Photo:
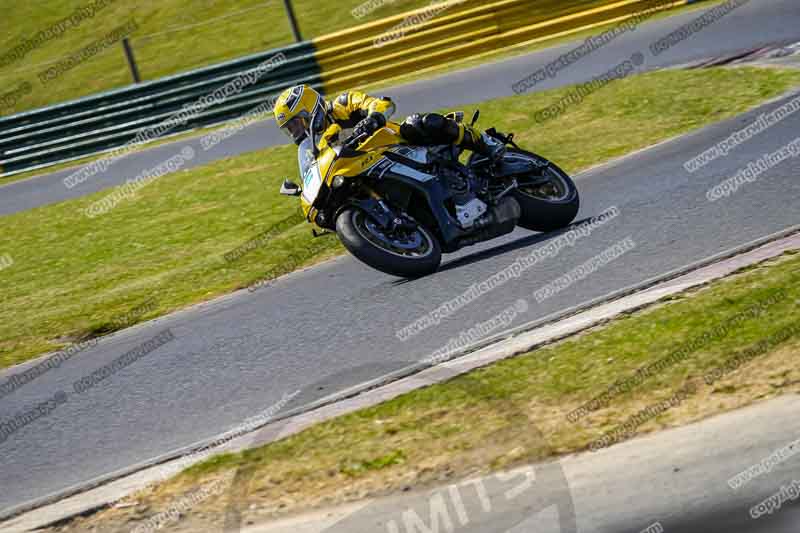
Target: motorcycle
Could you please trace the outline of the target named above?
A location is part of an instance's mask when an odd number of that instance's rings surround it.
[[[452,253],[464,247],[497,238],[511,232],[518,226],[534,231],[545,232],[569,226],[579,210],[579,195],[573,180],[559,167],[541,156],[521,149],[513,140],[513,134],[505,135],[491,128],[486,133],[507,146],[505,155],[497,162],[473,152],[463,165],[459,160],[462,151],[453,145],[425,147],[408,145],[401,137],[399,124],[390,122],[371,135],[351,136],[340,145],[317,147],[313,132],[299,145],[298,154],[302,186],[285,179],[280,194],[300,197],[302,211],[308,221],[327,232],[334,232],[352,255],[371,267],[391,275],[407,278],[421,277],[437,271],[443,253]],[[463,122],[463,112],[449,113],[448,118]],[[480,115],[477,110],[472,119],[473,126]]]

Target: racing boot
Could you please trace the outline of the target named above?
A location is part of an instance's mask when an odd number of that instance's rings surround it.
[[[473,128],[467,125],[459,124],[459,128],[463,130],[459,144],[460,147],[486,157],[494,162],[501,160],[506,151],[506,145],[485,133],[479,133]]]

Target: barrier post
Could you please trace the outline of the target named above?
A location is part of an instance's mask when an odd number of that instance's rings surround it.
[[[122,41],[123,48],[125,53],[126,59],[134,81],[134,83],[138,83],[141,81],[139,73],[131,45],[129,40],[126,36]]]
[[[292,0],[284,0],[284,4],[292,31],[296,42],[302,42],[302,39],[291,1]]]

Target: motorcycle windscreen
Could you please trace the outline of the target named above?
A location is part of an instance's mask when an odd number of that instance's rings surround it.
[[[318,166],[314,163],[307,171],[303,178],[302,196],[304,200],[308,202],[312,206],[318,195],[322,185],[322,178]]]
[[[322,184],[322,178],[319,171],[319,168],[313,154],[311,140],[310,138],[306,138],[298,147],[298,159],[300,175],[302,180],[302,199],[306,201],[309,206],[313,204],[320,191]]]

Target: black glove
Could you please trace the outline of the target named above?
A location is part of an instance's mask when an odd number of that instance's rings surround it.
[[[386,118],[380,113],[371,113],[368,117],[360,121],[355,127],[353,133],[356,138],[364,134],[367,136],[371,135],[386,124]]]

